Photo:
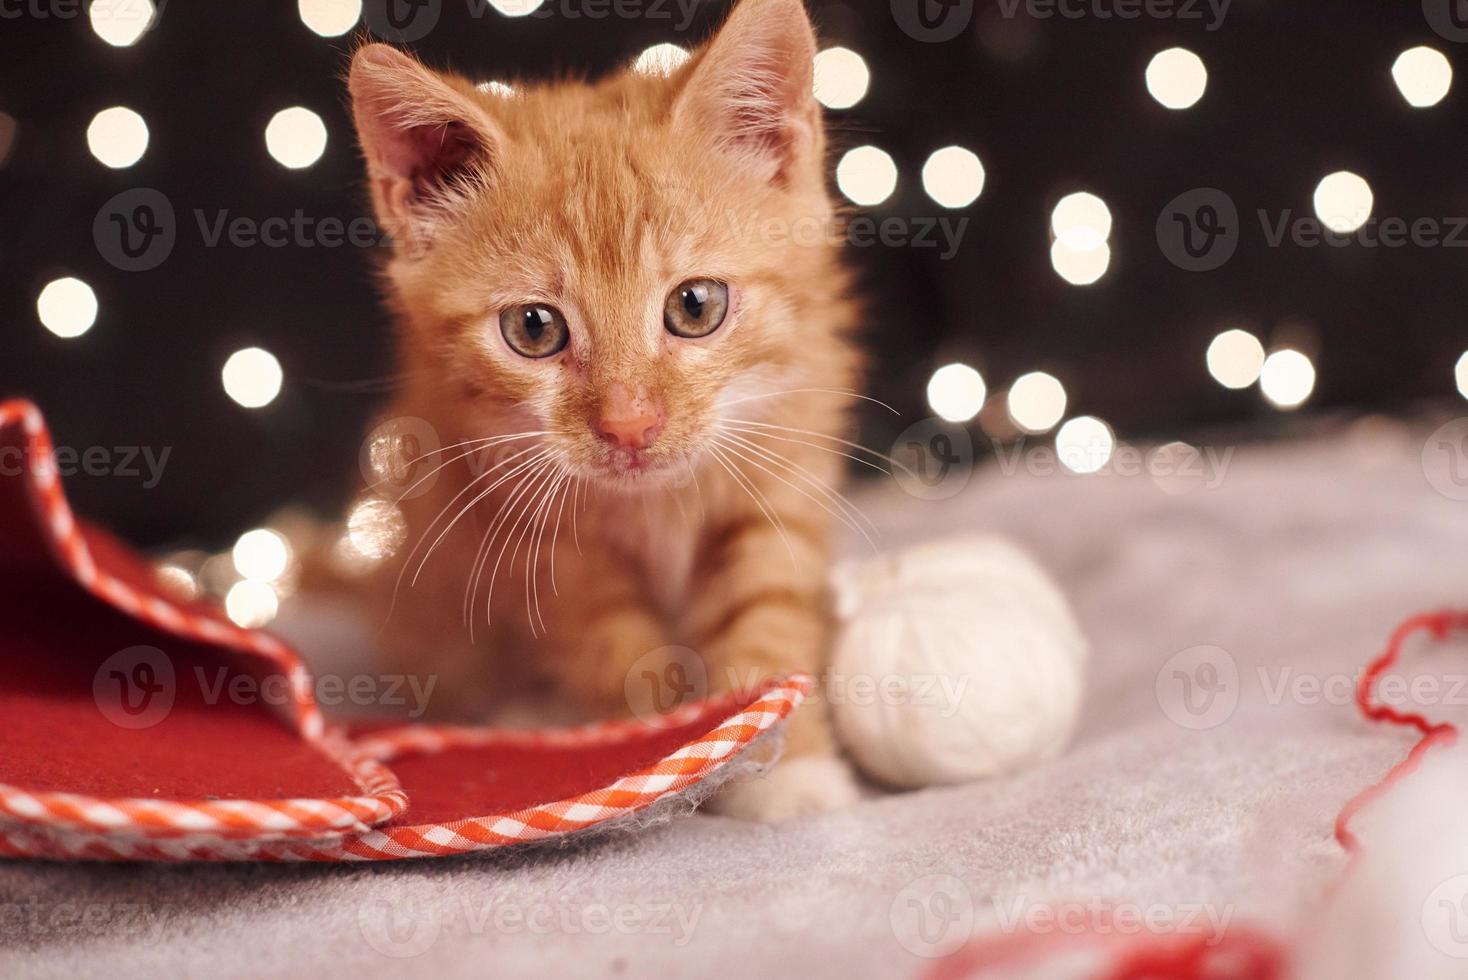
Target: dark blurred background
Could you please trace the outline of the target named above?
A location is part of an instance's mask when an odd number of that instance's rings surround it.
[[[1254,212],[1310,217],[1315,187],[1326,174],[1347,169],[1370,181],[1373,218],[1436,219],[1450,238],[1454,216],[1468,216],[1468,133],[1458,84],[1435,106],[1412,108],[1391,73],[1401,52],[1427,44],[1461,67],[1468,33],[1414,0],[1234,0],[1221,20],[1207,3],[1068,0],[1069,16],[1041,16],[1054,3],[981,2],[951,40],[917,39],[884,0],[812,0],[824,43],[854,50],[870,68],[870,87],[853,107],[829,112],[839,150],[870,143],[892,155],[899,177],[894,193],[866,211],[878,218],[970,220],[955,251],[906,245],[853,248],[871,304],[872,394],[901,409],[903,420],[864,414],[862,439],[885,449],[903,426],[931,414],[924,388],[939,365],[969,363],[987,380],[991,406],[971,427],[977,437],[1013,378],[1042,369],[1065,385],[1069,415],[1097,415],[1128,441],[1285,436],[1355,413],[1407,414],[1458,398],[1453,367],[1468,344],[1468,229],[1458,229],[1458,245],[1270,247]],[[0,0],[0,262],[0,392],[37,399],[63,445],[172,448],[163,482],[78,476],[68,481],[77,509],[145,545],[174,541],[182,528],[217,547],[288,499],[339,507],[360,481],[356,460],[362,434],[390,387],[390,329],[374,283],[372,248],[207,245],[195,216],[357,218],[367,213],[342,85],[348,50],[380,14],[380,1],[333,38],[309,30],[296,3],[168,2],[134,43],[114,47],[145,0],[113,0],[117,22],[97,28],[85,7],[65,0]],[[532,16],[507,17],[486,0],[441,0],[435,26],[411,45],[426,61],[490,81],[613,70],[655,43],[697,44],[728,11],[724,0],[697,3],[683,31],[684,0],[550,0]],[[1245,328],[1271,348],[1287,344],[1310,357],[1319,377],[1298,411],[1281,411],[1255,387],[1232,391],[1210,376],[1204,355],[1215,334]],[[1168,203],[1193,188],[1221,189],[1240,212],[1237,254],[1212,272],[1184,271],[1160,247],[1156,229]],[[159,190],[176,212],[176,241],[167,259],[147,271],[123,271],[96,244],[93,224],[113,196],[136,187]],[[1098,194],[1113,217],[1107,273],[1090,286],[1069,284],[1052,265],[1050,215],[1059,199],[1077,190]],[[930,153],[953,143],[976,152],[986,173],[982,194],[970,206],[948,210],[926,194],[920,174]],[[1169,110],[1149,93],[1145,75],[1154,54],[1179,45],[1198,55],[1208,71],[1206,93],[1189,109]],[[263,133],[276,112],[298,105],[325,121],[326,151],[313,165],[291,170],[271,158]],[[225,394],[220,370],[232,352],[258,345],[284,368],[281,394],[262,409],[246,409]],[[146,120],[147,149],[134,165],[110,169],[88,151],[88,127],[98,111],[120,104]],[[99,304],[94,326],[68,339],[43,326],[36,301],[48,283],[69,276],[89,284]],[[304,3],[322,18],[351,3]],[[928,13],[966,17],[962,3]]]

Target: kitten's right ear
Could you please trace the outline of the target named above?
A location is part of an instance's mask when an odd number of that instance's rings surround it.
[[[488,174],[500,139],[493,121],[467,92],[456,85],[454,80],[435,73],[410,56],[384,44],[369,44],[355,52],[348,81],[356,127],[365,158],[373,202],[382,226],[395,238],[420,240],[430,232],[436,211],[456,185]]]

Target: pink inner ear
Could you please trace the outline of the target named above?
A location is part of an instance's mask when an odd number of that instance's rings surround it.
[[[482,145],[466,125],[455,120],[442,124],[413,126],[397,134],[395,139],[389,140],[383,152],[383,164],[389,172],[411,182],[414,197],[421,197],[440,187],[467,168],[482,149]]]

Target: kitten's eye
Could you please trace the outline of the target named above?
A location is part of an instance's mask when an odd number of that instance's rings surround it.
[[[669,295],[665,308],[665,325],[668,331],[678,337],[694,339],[708,336],[718,329],[727,316],[729,305],[728,285],[709,279],[695,279],[683,283]]]
[[[528,304],[508,309],[501,314],[500,321],[503,336],[513,350],[525,357],[537,359],[553,356],[565,348],[569,339],[569,330],[563,315],[552,307],[536,304]]]

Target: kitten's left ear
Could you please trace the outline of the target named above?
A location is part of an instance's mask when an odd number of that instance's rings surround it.
[[[673,111],[673,123],[679,133],[708,133],[718,151],[728,153],[766,181],[785,183],[800,164],[815,160],[818,168],[821,151],[821,110],[812,93],[816,39],[803,0],[742,0],[691,68]]]
[[[467,81],[431,71],[414,58],[382,43],[362,47],[354,56],[349,78],[353,114],[366,161],[371,194],[380,220],[391,235],[402,241],[431,235],[432,224],[456,183],[491,171],[502,141],[495,123],[477,101]]]

